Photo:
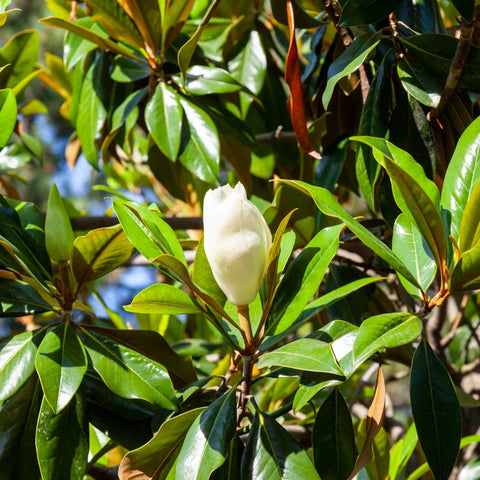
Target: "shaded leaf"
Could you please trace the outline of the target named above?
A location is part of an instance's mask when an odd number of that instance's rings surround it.
[[[88,422],[84,412],[82,397],[78,393],[68,405],[56,416],[44,397],[38,417],[36,443],[37,454],[41,473],[44,480],[63,478],[73,480],[82,480],[87,466],[88,448]]]
[[[462,416],[460,407],[453,383],[445,367],[424,339],[417,348],[412,361],[410,385],[410,397],[413,416],[417,430],[420,444],[436,480],[444,480],[448,479],[455,463],[459,451],[462,427]]]
[[[353,25],[364,25],[373,23],[387,16],[394,11],[401,4],[403,0],[385,0],[378,4],[375,0],[348,0],[343,6],[340,18],[340,23],[342,26]]]
[[[315,466],[320,475],[323,480],[346,480],[354,467],[356,455],[355,440],[351,416],[347,405],[343,397],[336,387],[334,388],[318,410],[315,420],[312,433],[313,454]]]
[[[20,317],[37,313],[53,310],[49,303],[31,286],[25,282],[9,279],[0,278],[0,317]]]

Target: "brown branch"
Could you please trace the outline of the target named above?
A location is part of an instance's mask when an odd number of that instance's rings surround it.
[[[84,217],[74,217],[70,219],[73,230],[88,230],[107,227],[116,225],[119,223],[117,218],[113,217],[106,217],[86,216]],[[188,229],[195,230],[199,230],[203,229],[203,221],[202,217],[162,217],[163,220],[175,230],[183,230]]]
[[[294,132],[282,132],[282,126],[279,126],[275,131],[271,132],[264,133],[256,135],[255,138],[256,143],[284,142],[297,142],[297,138]]]
[[[455,53],[450,66],[450,70],[442,92],[440,100],[436,108],[434,108],[428,113],[427,118],[430,121],[437,119],[441,114],[448,104],[451,97],[456,88],[462,73],[473,37],[474,25],[480,15],[480,6],[476,6],[475,13],[472,23],[468,23],[462,17],[460,23],[460,36]]]

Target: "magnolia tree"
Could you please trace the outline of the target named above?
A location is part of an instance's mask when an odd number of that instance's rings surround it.
[[[36,29],[17,32],[0,47],[0,297],[0,317],[17,319],[23,328],[0,340],[0,476],[2,480],[133,479],[351,480],[479,478],[480,322],[478,289],[480,285],[480,102],[480,11],[473,0],[438,1],[182,0],[46,0],[42,32],[64,31],[63,54],[39,53],[40,35]],[[75,174],[80,155],[105,176],[110,205],[103,216],[85,218],[51,186],[45,212],[29,201],[31,192],[20,186],[26,169],[41,171],[42,144],[29,132],[30,117],[50,111],[38,89],[47,87],[65,101],[58,112],[72,127],[64,157]],[[157,282],[138,292],[123,311],[114,311],[102,298],[102,285],[124,271],[134,277],[133,254],[157,273]],[[4,30],[20,11],[8,0],[0,1],[0,23]],[[94,295],[104,303],[104,314],[93,308]]]

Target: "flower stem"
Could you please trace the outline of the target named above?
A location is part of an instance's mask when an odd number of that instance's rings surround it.
[[[246,344],[245,345],[245,354],[250,355],[255,352],[256,348],[254,337],[252,332],[250,320],[249,315],[248,305],[238,305],[237,308],[240,324],[242,331],[244,332]]]

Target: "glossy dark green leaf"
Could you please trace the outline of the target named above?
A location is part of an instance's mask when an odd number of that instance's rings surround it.
[[[458,243],[459,237],[460,227],[466,206],[471,193],[480,179],[480,117],[469,125],[460,138],[448,166],[445,176],[441,198],[441,205],[450,227],[450,233]]]
[[[180,154],[179,160],[192,174],[196,175],[199,179],[216,186],[219,182],[220,144],[216,127],[210,116],[201,108],[184,98],[180,98],[180,102],[183,108],[187,120],[186,131],[184,133],[186,140],[186,144]]]
[[[347,405],[341,393],[335,387],[322,404],[317,413],[312,433],[313,454],[315,466],[317,471],[323,480],[346,480],[354,468],[356,456],[355,440],[351,416]]]
[[[319,480],[320,478],[308,455],[283,427],[267,414],[263,414],[257,410],[252,425],[244,454],[242,458],[242,480],[306,480]]]
[[[76,281],[77,289],[84,283],[102,277],[127,261],[133,253],[134,249],[121,226],[117,225],[112,227],[102,228],[92,230],[86,235],[75,238],[71,258],[71,268]]]
[[[439,82],[436,77],[432,75],[430,71],[426,69],[420,64],[413,62],[409,62],[407,58],[402,58],[397,67],[398,74],[403,86],[408,93],[422,104],[428,106],[435,108],[437,106],[441,96],[442,90],[442,86]]]
[[[410,396],[412,413],[417,429],[420,444],[436,480],[447,480],[453,468],[459,451],[462,428],[462,416],[460,407],[453,383],[445,367],[424,339],[418,347],[414,355],[412,362],[410,385]]]
[[[145,206],[131,202],[123,202],[116,200],[113,203],[114,210],[118,217],[123,229],[131,242],[148,260],[152,262],[158,257],[163,254],[171,254],[184,264],[186,264],[184,253],[175,233],[172,229],[162,218],[160,212],[156,210],[152,210]]]
[[[392,348],[407,344],[419,337],[422,327],[420,319],[413,314],[397,312],[391,313],[376,315],[365,320],[360,327],[353,348],[353,357],[355,365],[360,365],[376,352],[380,351],[384,348]]]
[[[464,210],[460,227],[458,243],[460,254],[462,254],[472,248],[477,246],[480,239],[480,213],[478,206],[480,203],[480,182],[478,182],[470,193],[467,203]]]
[[[352,137],[352,139],[365,143],[373,148],[375,158],[386,170],[391,180],[394,197],[398,205],[420,232],[433,255],[437,266],[441,269],[447,257],[446,235],[440,212],[440,194],[435,184],[427,178],[423,169],[408,153],[400,149],[391,143],[383,139],[368,137]]]
[[[293,369],[306,371],[330,373],[342,376],[343,374],[328,343],[313,339],[304,338],[285,345],[261,356],[258,363],[257,367],[260,368],[271,366],[280,366]]]
[[[419,62],[439,77],[442,82],[445,81],[450,70],[451,63],[457,48],[458,40],[452,36],[439,34],[430,33],[406,38],[400,37],[401,40],[408,52],[412,54]],[[462,69],[462,74],[458,83],[458,88],[463,88],[477,92],[480,90],[479,82],[480,68],[480,48],[471,45],[469,49],[465,64]]]
[[[92,331],[83,329],[82,340],[93,365],[95,369],[109,388],[115,393],[126,398],[142,399],[167,409],[175,410],[177,401],[169,378],[166,370],[163,366],[132,350],[104,336]]]
[[[4,265],[13,270],[21,273],[25,272],[42,284],[45,290],[50,291],[47,282],[51,280],[51,264],[45,246],[45,239],[42,220],[42,226],[38,225],[37,220],[39,213],[37,208],[31,204],[7,200],[0,196],[0,249],[0,256]]]
[[[306,13],[306,12],[299,4],[296,0],[291,1],[295,18],[295,24],[296,28],[309,28],[318,27],[319,21],[313,17]],[[287,0],[271,0],[271,4],[273,16],[278,22],[288,26],[287,10],[286,6]]]
[[[235,92],[241,90],[242,86],[228,71],[215,67],[207,67],[199,65],[195,65],[188,70],[186,75],[185,86],[186,90],[191,94],[196,95],[218,94]]]
[[[342,26],[357,25],[364,25],[373,23],[387,16],[394,11],[402,2],[402,0],[385,0],[379,3],[374,0],[348,0],[343,6],[340,18],[340,23]]]
[[[52,309],[48,302],[42,297],[39,294],[33,287],[26,283],[18,280],[0,278],[0,317],[19,317],[47,311]]]
[[[121,126],[128,122],[128,121],[131,116],[136,110],[140,102],[141,102],[148,92],[148,87],[144,87],[144,88],[136,91],[127,96],[123,102],[117,107],[113,113],[111,121],[111,128],[112,130],[109,135],[113,132],[117,132]]]
[[[2,124],[2,128],[0,131],[0,148],[3,148],[7,143],[14,129],[17,118],[17,105],[15,96],[11,89],[0,90],[0,117]]]
[[[41,387],[35,375],[32,375],[14,395],[3,403],[0,408],[0,470],[2,474],[2,480],[40,480],[40,474],[37,463],[35,447],[35,439],[38,413],[42,396]]]
[[[87,359],[85,351],[73,327],[69,321],[65,321],[48,332],[40,345],[36,356],[35,365],[47,401],[56,415],[67,406],[77,391],[87,370]]]
[[[183,109],[178,94],[169,86],[164,82],[159,82],[156,87],[154,94],[149,101],[145,110],[145,120],[151,134],[161,151],[172,161],[176,161],[180,147],[182,129]]]
[[[198,244],[194,262],[192,276],[193,282],[202,290],[209,294],[220,305],[225,305],[226,297],[224,293],[218,285],[214,277],[209,263],[205,253],[203,237],[202,237]]]
[[[339,243],[338,237],[343,226],[339,225],[327,228],[318,233],[289,267],[278,288],[273,299],[271,308],[267,318],[267,335],[272,336],[283,332],[293,324],[316,292],[332,259],[337,252]]]
[[[241,39],[235,47],[235,51],[228,63],[229,70],[234,77],[251,92],[255,94],[259,93],[265,81],[267,64],[267,59],[263,45],[258,30],[252,29]],[[245,118],[249,106],[254,98],[244,93],[240,93],[240,106],[243,118]]]
[[[365,34],[358,37],[353,42],[330,66],[328,70],[328,81],[322,96],[322,102],[326,110],[331,99],[333,92],[335,86],[340,79],[356,71],[362,64],[373,49],[380,43],[381,37],[381,31],[374,34]]]
[[[8,398],[12,395],[24,384],[34,371],[35,367],[35,358],[38,347],[45,333],[45,329],[21,333],[12,337],[4,339],[0,342],[0,402]]]
[[[406,265],[422,287],[422,291],[426,292],[434,279],[436,272],[436,265],[431,253],[425,244],[422,237],[417,229],[405,214],[401,214],[397,219],[394,226],[392,242],[392,250],[398,257],[403,258]],[[422,292],[407,281],[399,274],[400,281],[404,287],[410,294],[423,299]]]
[[[404,276],[414,285],[419,286],[416,280],[402,261],[383,243],[368,230],[347,213],[343,209],[333,195],[327,190],[320,187],[314,187],[304,182],[297,181],[281,180],[284,183],[298,189],[307,195],[311,196],[317,206],[324,214],[341,219],[355,235],[381,258],[389,264]]]
[[[154,284],[143,290],[135,296],[129,306],[124,306],[125,310],[136,313],[172,314],[183,314],[201,312],[201,310],[193,300],[190,295],[174,286],[166,284]]]
[[[3,66],[9,64],[9,68],[0,73],[0,88],[14,88],[30,75],[31,75],[35,68],[39,49],[39,33],[35,30],[25,30],[12,36],[9,40],[0,50],[0,65]]]
[[[467,22],[471,22],[474,16],[475,4],[476,3],[471,0],[452,0],[452,2],[463,17]]]
[[[213,478],[216,480],[241,480],[241,461],[245,448],[243,443],[237,434],[230,439],[229,447],[229,451],[227,459],[224,463],[215,473]]]
[[[155,479],[162,480],[166,478],[173,464],[177,457],[186,435],[192,424],[204,410],[204,408],[197,408],[186,412],[171,418],[164,422],[153,438],[147,443],[138,449],[128,452],[123,459],[119,468],[119,477],[126,480],[132,480],[138,475],[142,474]]]
[[[384,61],[379,67],[371,83],[366,100],[363,107],[358,130],[358,134],[379,137],[383,137],[388,129],[388,122],[390,114],[391,104],[391,83],[390,70],[391,66]],[[375,195],[376,187],[381,169],[377,162],[376,162],[370,149],[365,146],[361,146],[357,153],[357,159],[355,164],[357,180],[367,202],[371,209],[375,212]]]
[[[96,168],[98,164],[96,140],[97,135],[100,131],[107,117],[107,111],[102,99],[98,93],[98,84],[104,81],[103,75],[104,65],[100,56],[96,61],[91,65],[84,78],[81,89],[76,120],[76,127],[78,138],[80,141],[84,155],[88,162]]]
[[[80,394],[76,394],[68,406],[57,415],[52,410],[45,398],[43,399],[38,418],[36,444],[39,465],[43,480],[53,480],[61,478],[73,480],[82,480],[87,466],[88,449],[88,425],[83,406],[83,400]]]
[[[234,436],[236,428],[236,389],[231,389],[212,403],[195,419],[186,436],[177,461],[176,472],[177,478],[188,478],[194,480],[208,480],[213,472],[225,462],[230,448],[230,440]]]
[[[402,2],[395,12],[397,20],[397,22],[402,22],[416,32],[423,33],[444,33],[445,28],[439,6],[437,0],[425,0],[421,2],[417,2],[416,0],[409,0]]]

